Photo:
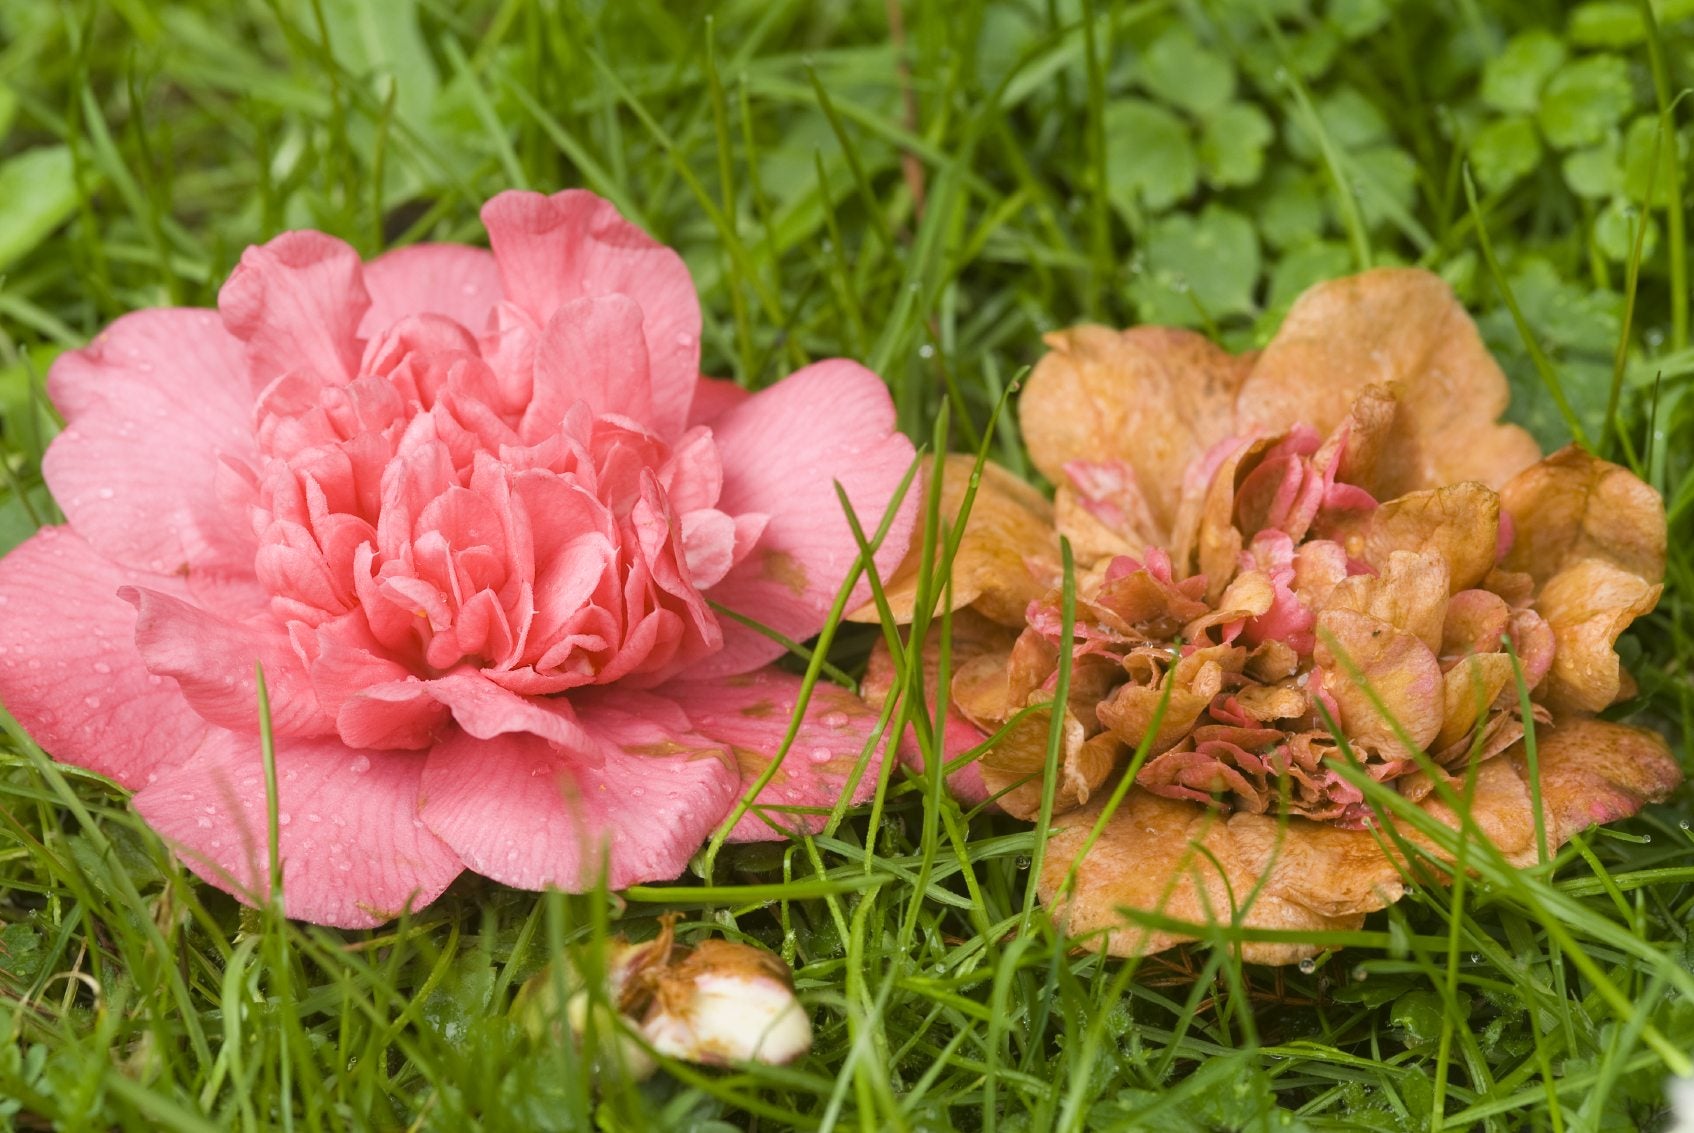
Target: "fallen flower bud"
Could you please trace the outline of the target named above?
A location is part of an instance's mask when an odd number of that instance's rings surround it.
[[[791,972],[779,958],[764,949],[729,941],[707,940],[688,950],[673,943],[674,918],[666,918],[657,938],[636,945],[621,937],[606,943],[603,961],[603,995],[595,996],[581,962],[571,961],[564,983],[569,992],[561,1018],[573,1042],[582,1045],[591,1029],[599,1045],[595,1070],[643,1081],[657,1068],[646,1046],[665,1056],[715,1067],[748,1061],[780,1066],[800,1059],[811,1049],[812,1033],[809,1017],[794,993]],[[525,984],[513,1009],[533,1039],[562,1039],[557,981],[551,970],[543,970]]]

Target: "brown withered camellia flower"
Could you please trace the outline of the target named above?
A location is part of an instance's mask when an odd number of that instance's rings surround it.
[[[1029,819],[1038,813],[1054,712],[1063,717],[1052,836],[1039,886],[1074,934],[1096,933],[1113,955],[1144,955],[1193,938],[1137,925],[1137,910],[1186,922],[1314,931],[1350,929],[1403,893],[1409,869],[1397,841],[1445,857],[1431,840],[1377,812],[1341,765],[1391,787],[1449,828],[1461,825],[1448,801],[1469,791],[1469,819],[1512,864],[1534,864],[1540,851],[1524,731],[1536,728],[1542,832],[1550,848],[1591,824],[1630,816],[1680,781],[1679,767],[1658,735],[1592,717],[1634,691],[1613,647],[1619,635],[1659,599],[1667,530],[1659,495],[1626,470],[1571,447],[1543,459],[1527,432],[1497,421],[1508,400],[1506,380],[1444,282],[1425,271],[1384,268],[1311,288],[1264,351],[1233,356],[1188,330],[1083,326],[1054,334],[1020,401],[1020,424],[1034,464],[1058,489],[1053,503],[1000,467],[986,466],[953,566],[952,671],[942,712],[948,757],[1000,737],[950,783],[957,794]],[[1149,750],[1128,793],[1090,844],[1112,782],[1144,739]],[[942,515],[957,514],[972,461],[950,456],[943,467]],[[1286,964],[1319,951],[1308,943],[1244,943],[1246,960]],[[909,560],[888,587],[895,617],[910,618],[921,564]],[[1061,533],[1075,551],[1075,616],[1065,636],[1058,544]],[[866,694],[886,695],[894,680],[887,653],[876,655]],[[1072,669],[1064,704],[1054,704],[1061,653],[1069,649]],[[933,684],[941,642],[932,630],[924,657]]]

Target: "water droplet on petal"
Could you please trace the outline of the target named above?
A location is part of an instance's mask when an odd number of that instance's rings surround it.
[[[676,338],[678,346],[685,349],[690,348],[694,345],[695,340],[692,334],[685,332],[679,332]]]
[[[350,764],[350,770],[355,774],[361,774],[369,770],[371,763],[367,756],[361,754],[355,756]]]
[[[98,498],[102,500],[112,500],[115,496],[115,490],[109,487],[102,487],[97,492]]]
[[[96,672],[103,675],[112,673],[112,668],[110,664],[104,661],[94,662],[93,669]],[[1,648],[0,652],[4,652]]]
[[[824,725],[833,729],[839,729],[845,727],[849,722],[849,718],[845,712],[833,711],[821,716],[821,721]]]
[[[833,755],[830,749],[823,747],[816,747],[809,754],[810,760],[814,763],[821,764],[829,762]]]
[[[277,822],[279,827],[288,825],[291,821],[291,815],[285,811],[280,811],[277,816]]]
[[[84,698],[86,705],[91,708],[99,708],[101,703],[100,698],[94,695],[89,695]]]

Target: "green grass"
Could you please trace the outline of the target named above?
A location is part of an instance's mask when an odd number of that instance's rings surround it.
[[[707,370],[761,386],[817,356],[855,356],[888,378],[908,433],[1026,469],[1012,415],[993,412],[1048,330],[1080,320],[1184,322],[1242,348],[1266,338],[1302,285],[1367,263],[1420,262],[1452,281],[1515,381],[1514,415],[1551,446],[1580,433],[1664,492],[1673,525],[1665,600],[1624,644],[1643,693],[1629,715],[1665,729],[1681,753],[1694,729],[1694,431],[1684,203],[1694,36],[1687,5],[1529,1],[964,0],[903,3],[897,39],[884,3],[740,0],[717,4],[300,0],[0,0],[0,547],[57,518],[37,470],[56,421],[39,394],[46,363],[127,309],[208,302],[242,248],[287,227],[318,226],[371,252],[418,239],[479,240],[478,205],[503,187],[591,187],[687,257],[703,298]],[[1090,1129],[1662,1129],[1665,1079],[1694,1052],[1694,846],[1689,795],[1566,847],[1549,868],[1516,873],[1473,847],[1467,885],[1419,888],[1309,970],[1242,967],[1221,928],[1208,945],[1133,965],[1074,953],[1028,898],[1039,843],[1029,825],[960,810],[930,781],[891,775],[874,805],[803,843],[721,848],[693,877],[612,897],[514,893],[468,878],[414,919],[364,934],[320,930],[247,909],[191,880],[106,783],[52,763],[14,731],[0,756],[0,1127],[84,1129]],[[515,991],[568,943],[651,933],[663,912],[681,913],[683,938],[718,932],[765,942],[792,962],[818,1030],[815,1054],[795,1068],[716,1072],[674,1066],[647,1085],[594,1088],[570,1044],[534,1043],[510,1015]],[[827,660],[857,673],[876,631],[842,626]]]

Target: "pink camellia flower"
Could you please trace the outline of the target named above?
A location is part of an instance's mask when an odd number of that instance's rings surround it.
[[[755,395],[699,375],[700,308],[684,263],[591,193],[503,193],[482,211],[494,250],[445,245],[404,248],[363,264],[350,247],[318,232],[291,232],[246,252],[212,310],[160,309],[131,313],[52,368],[49,391],[68,422],[43,461],[46,478],[66,516],[0,561],[0,699],[51,754],[135,789],[134,805],[203,878],[246,898],[269,888],[255,662],[263,664],[273,716],[285,906],[291,916],[336,926],[370,926],[433,900],[464,867],[517,887],[588,888],[608,862],[611,887],[673,877],[782,748],[801,682],[767,667],[783,647],[713,609],[712,602],[798,640],[818,631],[857,554],[834,484],[868,523],[881,517],[913,457],[882,382],[851,361],[822,361]],[[791,751],[732,837],[753,840],[820,826],[869,746],[875,716],[845,690],[818,686]],[[877,558],[887,571],[905,554],[912,516],[902,510]]]

